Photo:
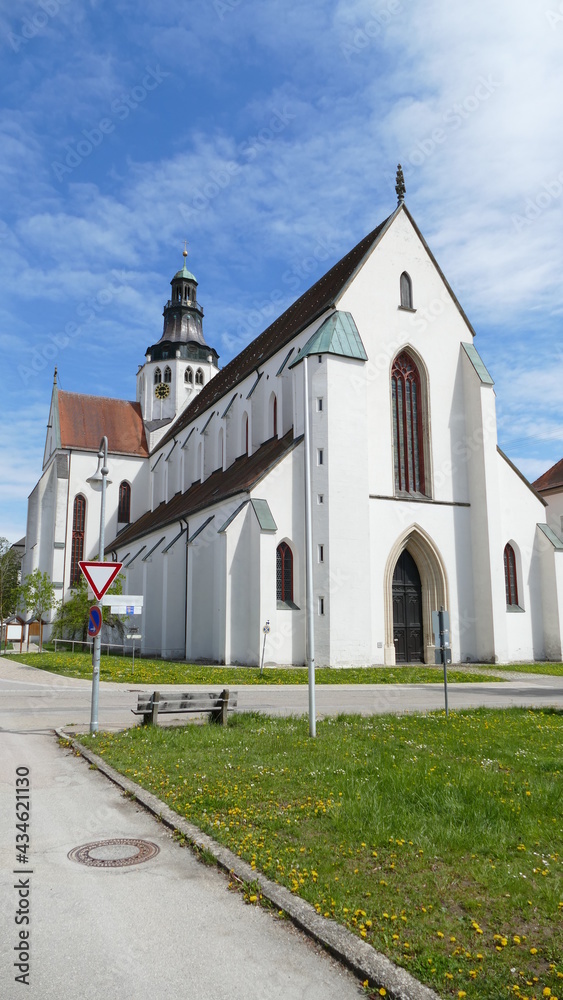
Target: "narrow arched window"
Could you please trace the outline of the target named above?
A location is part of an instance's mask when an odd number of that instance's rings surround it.
[[[277,600],[285,602],[293,601],[293,555],[291,549],[287,543],[283,542],[277,547],[276,554],[276,588]]]
[[[401,493],[424,493],[425,489],[421,382],[418,370],[413,360],[405,351],[394,360],[391,378],[392,398],[395,490]]]
[[[518,596],[517,573],[515,552],[511,544],[506,544],[504,551],[504,566],[505,578],[506,600],[507,607],[518,606]]]
[[[400,303],[402,308],[413,309],[412,280],[407,272],[403,272],[400,277]]]
[[[194,378],[193,371],[191,367],[188,367],[185,371],[185,376],[184,374],[185,382],[188,384],[193,384]]]
[[[159,384],[162,380],[162,375],[161,371],[159,367],[157,367],[154,371],[154,384]]]
[[[171,383],[172,379],[172,375],[171,368],[167,365],[164,371],[164,382],[167,383]]]
[[[248,416],[245,415],[245,425],[244,429],[245,437],[245,454],[248,455],[249,453],[249,429]]]
[[[195,379],[195,383],[198,385],[203,385],[204,383],[204,377],[203,370],[199,368],[196,372]]]
[[[274,396],[273,403],[273,437],[277,437],[278,430],[277,429],[277,398],[278,397]]]
[[[130,514],[131,488],[129,482],[123,481],[120,485],[119,490],[118,513],[117,519],[119,523],[126,524],[130,523]]]
[[[73,519],[70,581],[71,585],[75,584],[80,578],[81,572],[78,564],[83,559],[84,545],[86,505],[86,501],[83,495],[80,494],[75,497],[73,508]]]

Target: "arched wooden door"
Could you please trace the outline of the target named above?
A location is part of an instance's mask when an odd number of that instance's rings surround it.
[[[415,561],[408,551],[404,550],[398,560],[393,574],[393,632],[395,648],[395,658],[397,663],[424,662],[423,646],[422,599],[421,579]]]

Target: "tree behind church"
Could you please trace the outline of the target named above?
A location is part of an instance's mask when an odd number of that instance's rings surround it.
[[[18,583],[19,561],[8,540],[2,537],[0,541],[0,617],[2,622],[16,612],[18,597]]]
[[[37,569],[27,576],[19,588],[19,605],[31,612],[32,617],[38,618],[40,629],[40,652],[42,648],[42,633],[44,617],[55,606],[54,586],[48,574]]]
[[[55,639],[76,639],[86,642],[88,638],[88,631],[89,613],[93,603],[93,599],[88,593],[88,587],[85,577],[81,574],[79,581],[71,588],[70,595],[65,602],[58,605],[54,619],[51,636]],[[119,640],[123,641],[125,633],[125,622],[117,615],[111,613],[109,607],[103,607],[103,623],[105,627],[116,632]],[[119,577],[109,589],[108,594],[122,594],[122,581]]]

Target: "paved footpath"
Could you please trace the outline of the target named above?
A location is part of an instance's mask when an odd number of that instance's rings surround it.
[[[184,1000],[359,1000],[360,992],[356,979],[290,925],[257,907],[244,904],[240,895],[227,889],[228,877],[198,862],[192,853],[176,844],[167,829],[129,799],[82,759],[59,747],[53,735],[0,733],[0,995],[3,999],[58,1000],[69,995],[84,1000]],[[161,849],[153,859],[131,867],[111,868],[88,867],[67,858],[68,852],[80,845],[108,838],[132,838],[150,841]],[[31,784],[31,865],[16,865],[15,781],[17,768],[29,768]],[[15,981],[19,929],[30,929],[30,987]],[[30,924],[16,925],[17,909],[30,917]],[[26,867],[23,875],[13,872]]]

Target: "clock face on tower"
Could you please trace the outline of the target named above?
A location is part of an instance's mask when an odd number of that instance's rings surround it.
[[[170,387],[168,383],[161,382],[156,385],[155,390],[155,396],[159,399],[166,399],[170,392]]]

